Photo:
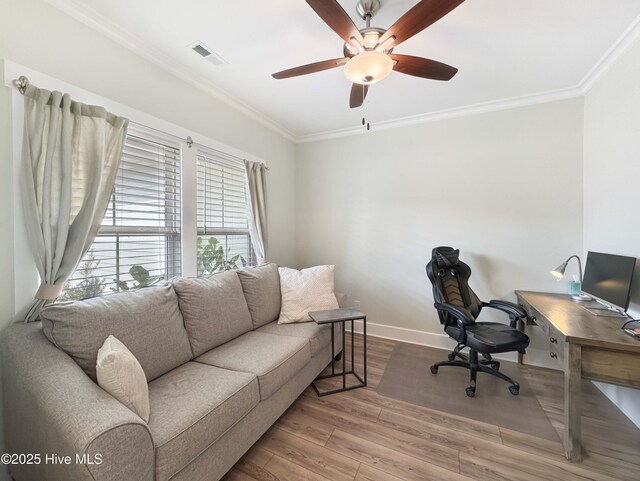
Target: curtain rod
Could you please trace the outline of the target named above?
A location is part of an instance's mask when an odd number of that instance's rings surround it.
[[[27,87],[30,83],[28,78],[25,76],[21,76],[17,79],[13,79],[12,83],[18,90],[22,94],[24,94]],[[161,133],[166,134],[166,132],[161,131],[157,129],[145,126],[141,124],[134,122],[130,122],[132,123],[148,129],[154,130]],[[189,135],[186,140],[190,149],[194,142]],[[181,140],[185,140],[179,137],[173,136],[176,138]],[[270,170],[268,166],[266,166],[266,170]]]

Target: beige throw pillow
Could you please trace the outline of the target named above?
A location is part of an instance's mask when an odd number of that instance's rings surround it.
[[[110,394],[138,415],[146,422],[148,422],[150,413],[149,392],[146,376],[139,362],[126,346],[111,334],[105,341],[98,352],[96,367],[97,380],[100,387]]]
[[[299,270],[279,267],[279,271],[281,291],[281,309],[278,324],[284,324],[310,321],[309,312],[322,310],[337,309],[338,303],[334,291],[334,265],[325,265]]]

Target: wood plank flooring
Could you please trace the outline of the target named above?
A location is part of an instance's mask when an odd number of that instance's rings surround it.
[[[589,383],[583,384],[583,463],[576,464],[566,461],[560,444],[466,418],[380,396],[375,391],[396,342],[368,336],[369,387],[320,398],[309,387],[225,477],[226,481],[534,481],[640,481],[640,431]],[[522,371],[555,428],[562,433],[562,373],[526,365]],[[356,353],[362,348],[362,339],[356,336]],[[425,376],[431,375],[425,365]],[[464,396],[464,385],[459,394]],[[356,359],[356,369],[361,368]]]

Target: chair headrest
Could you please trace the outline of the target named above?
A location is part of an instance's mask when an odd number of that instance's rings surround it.
[[[451,247],[441,246],[442,247],[437,247],[432,250],[432,259],[436,261],[438,268],[449,268],[457,264],[459,259],[459,250]]]

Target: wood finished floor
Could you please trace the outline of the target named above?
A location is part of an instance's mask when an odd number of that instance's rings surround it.
[[[225,481],[455,481],[507,481],[640,480],[640,431],[596,391],[589,382],[583,388],[583,437],[584,461],[579,464],[570,463],[564,458],[562,445],[488,424],[407,403],[378,395],[376,389],[396,342],[368,336],[368,387],[320,398],[309,387],[303,394],[225,477]],[[562,376],[560,372],[526,366],[522,370],[555,428],[562,433]],[[363,344],[359,336],[355,341],[357,353]],[[431,375],[425,365],[425,376]],[[459,393],[464,396],[464,385]]]

